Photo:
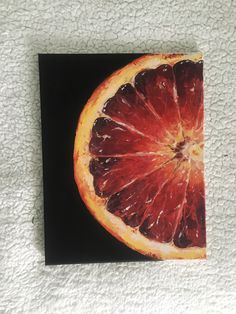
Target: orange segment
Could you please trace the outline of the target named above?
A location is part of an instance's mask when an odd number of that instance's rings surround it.
[[[154,239],[161,242],[171,242],[172,240],[181,217],[183,208],[186,198],[186,192],[188,184],[189,177],[190,167],[188,162],[184,162],[179,165],[175,172],[173,174],[171,178],[157,195],[152,205],[149,210],[143,223],[140,227],[140,232],[149,238]]]
[[[180,224],[179,223],[178,228],[176,231],[174,241],[177,246],[182,247],[197,246],[201,247],[205,247],[206,243],[205,224],[205,203],[204,182],[202,165],[200,165],[200,169],[197,167],[195,162],[192,162],[189,181],[186,193],[186,201],[184,206]]]
[[[114,120],[134,128],[138,131],[144,134],[148,137],[150,137],[155,141],[164,142],[166,135],[166,130],[164,129],[162,124],[158,122],[156,118],[148,107],[143,98],[141,98],[136,89],[130,84],[126,84],[121,87],[112,98],[109,99],[104,106],[102,112],[109,116]]]
[[[172,66],[165,64],[155,69],[146,70],[138,74],[135,79],[135,86],[141,95],[142,94],[145,100],[156,116],[158,121],[157,124],[161,124],[164,129],[176,136],[179,132],[180,128],[180,119],[179,115],[178,106],[175,99],[175,82],[173,70]]]
[[[136,156],[132,156],[128,157],[124,155],[123,157],[111,157],[93,158],[90,163],[90,172],[94,178],[94,182],[93,182],[96,194],[102,197],[107,197],[112,195],[121,190],[126,186],[133,182],[146,176],[150,173],[154,171],[167,161],[168,157],[164,155],[162,156],[156,155]]]
[[[178,98],[178,102],[183,128],[190,129],[194,127],[198,116],[199,110],[203,103],[203,64],[202,60],[195,63],[190,60],[185,60],[179,62],[175,64],[173,68],[175,76],[176,86]]]
[[[156,196],[161,190],[164,185],[168,180],[173,173],[176,166],[176,161],[171,161],[164,164],[158,169],[148,175],[146,175],[139,179],[135,181],[115,194],[111,196],[108,202],[107,207],[108,210],[118,216],[128,225],[135,227],[140,225],[144,218],[146,212],[147,212]]]
[[[91,140],[90,139],[89,149],[91,153],[96,156],[112,156],[117,154],[122,155],[129,153],[146,152],[151,152],[156,153],[161,151],[162,147],[158,144],[141,134],[140,134],[134,130],[127,128],[127,126],[117,123],[110,119],[104,117],[96,118],[92,131]]]

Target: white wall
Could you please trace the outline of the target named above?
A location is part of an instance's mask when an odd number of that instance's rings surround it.
[[[236,313],[236,220],[235,215],[236,195],[236,95],[235,91],[236,67],[236,36],[235,32],[236,2],[228,0],[215,1],[203,0],[157,1],[153,0],[97,1],[0,0],[0,137],[1,141],[0,176],[0,313],[184,313]],[[119,52],[146,51],[153,52],[194,51],[199,50],[205,54],[206,165],[208,261],[173,261],[150,263],[136,263],[81,265],[45,267],[42,244],[42,187],[40,113],[37,53]]]

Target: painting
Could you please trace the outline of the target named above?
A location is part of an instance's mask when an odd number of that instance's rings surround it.
[[[201,53],[186,54],[89,54],[67,55],[45,54],[39,56],[44,174],[45,252],[46,264],[134,261],[176,259],[201,259],[206,257],[205,197],[204,174],[204,114],[203,91],[203,58]]]

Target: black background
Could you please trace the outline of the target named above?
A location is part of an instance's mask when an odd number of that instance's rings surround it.
[[[141,55],[142,54],[105,54],[75,55],[40,54],[39,59],[41,102],[42,126],[43,156],[44,200],[45,240],[45,264],[52,264],[127,261],[142,260],[149,260],[148,258],[130,249],[107,232],[89,213],[81,199],[74,180],[73,171],[73,151],[75,132],[79,116],[88,99],[96,87],[110,74]]]

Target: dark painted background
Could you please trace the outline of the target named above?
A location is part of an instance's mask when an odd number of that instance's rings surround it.
[[[127,54],[70,55],[48,54],[40,54],[39,59],[41,102],[42,124],[43,158],[44,196],[45,242],[45,264],[83,263],[90,262],[104,262],[150,260],[142,255],[130,249],[110,235],[89,213],[81,199],[73,177],[73,147],[76,127],[80,113],[95,88],[110,74],[141,55]]]

